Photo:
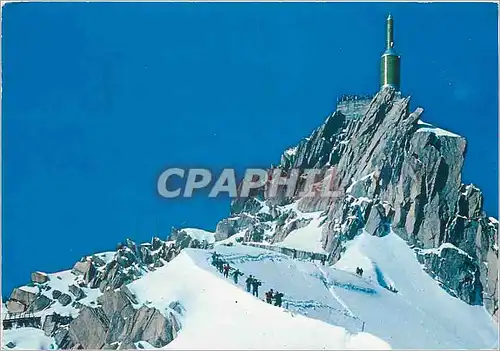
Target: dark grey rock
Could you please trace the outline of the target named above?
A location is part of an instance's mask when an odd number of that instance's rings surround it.
[[[84,291],[79,287],[73,284],[71,285],[70,285],[68,289],[71,294],[73,294],[73,295],[77,301],[82,299],[86,297],[86,295]]]
[[[65,326],[69,324],[74,319],[70,316],[62,316],[56,313],[52,313],[54,314],[48,315],[46,316],[44,322],[43,321],[42,331],[43,329],[45,335],[48,336],[53,336],[58,329],[60,329],[61,326]]]
[[[72,339],[70,335],[69,331],[67,327],[65,327],[57,329],[53,336],[56,343],[59,347],[61,349],[68,349],[72,348],[75,344]]]
[[[182,305],[179,301],[174,301],[169,304],[169,308],[170,308],[176,312],[180,315],[183,315],[185,311],[184,307]]]
[[[29,312],[36,312],[41,311],[48,307],[51,304],[52,300],[44,295],[38,295],[31,305],[29,306],[28,311]]]
[[[452,246],[446,246],[438,250],[438,252],[424,253],[417,251],[419,261],[424,264],[430,274],[438,278],[442,285],[448,292],[472,305],[478,305],[482,304],[482,288],[479,277],[479,271],[472,258],[464,252]]]
[[[77,318],[72,321],[69,326],[69,335],[74,344],[80,344],[86,349],[100,349],[105,344],[105,340],[109,325],[109,321],[104,312],[101,308],[96,308],[84,307],[80,312]]]
[[[381,237],[389,234],[391,226],[392,216],[392,210],[388,210],[380,203],[372,205],[368,219],[365,225],[365,230],[371,235],[377,236]]]
[[[62,306],[67,306],[72,300],[71,296],[65,293],[61,294],[57,300]]]
[[[160,238],[156,237],[154,237],[152,238],[151,249],[153,250],[157,250],[161,248],[163,244],[163,242]]]
[[[136,312],[133,317],[127,320],[127,328],[125,342],[129,342],[146,341],[156,347],[162,347],[173,340],[173,327],[169,320],[166,318],[156,309],[143,306],[138,310]]]
[[[93,255],[92,257],[92,261],[96,267],[100,267],[105,266],[106,262],[100,257],[97,255]]]

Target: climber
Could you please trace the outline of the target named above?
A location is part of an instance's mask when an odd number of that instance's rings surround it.
[[[363,274],[363,270],[364,269],[360,268],[360,274],[358,275],[362,276]]]
[[[250,274],[248,278],[247,278],[245,282],[246,282],[246,288],[247,292],[250,292],[251,287],[254,280],[253,276],[251,275]]]
[[[258,289],[262,284],[261,282],[256,279],[253,279],[252,284],[252,292],[253,296],[259,297],[258,296]]]
[[[273,293],[273,289],[270,289],[269,291],[265,293],[266,302],[270,304],[272,303]]]
[[[225,262],[221,259],[218,259],[217,267],[220,273],[223,273],[224,267]]]
[[[223,267],[223,271],[225,279],[226,278],[228,278],[230,268],[229,264],[226,263]]]
[[[245,275],[243,273],[238,270],[240,269],[235,269],[232,273],[234,283],[237,284],[238,284],[238,278],[241,274],[241,276]]]
[[[214,251],[212,254],[212,264],[213,266],[217,266],[217,263],[219,255]]]
[[[293,259],[296,259],[297,257],[297,250],[295,249],[293,249]]]
[[[326,257],[327,256],[323,255],[321,257],[321,264],[324,266],[325,265]]]
[[[285,294],[278,292],[280,291],[276,291],[275,296],[274,294],[275,304],[273,305],[280,307],[281,307],[282,303],[282,299],[284,295]]]

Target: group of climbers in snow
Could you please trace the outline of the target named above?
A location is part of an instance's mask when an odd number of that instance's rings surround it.
[[[239,276],[243,276],[244,274],[238,269],[231,268],[228,263],[223,260],[220,255],[215,252],[212,255],[212,265],[217,268],[219,272],[223,274],[225,278],[228,278],[230,274],[231,275],[235,284],[239,284],[238,283]]]
[[[239,269],[230,267],[228,263],[222,259],[221,255],[213,251],[212,256],[212,265],[217,268],[219,272],[223,274],[225,278],[229,278],[229,275],[231,275],[235,284],[238,284],[239,277],[244,275]],[[253,296],[259,297],[259,288],[263,283],[258,279],[252,275],[249,275],[245,281],[246,287],[247,292],[251,292]],[[281,307],[284,294],[278,291],[274,292],[272,288],[270,291],[266,292],[266,302],[271,303],[274,298],[275,302],[275,306]]]
[[[275,301],[274,305],[280,307],[281,307],[282,303],[282,299],[284,295],[284,294],[279,292],[279,291],[274,292],[273,289],[270,289],[269,291],[265,293],[266,301],[267,303],[272,304],[272,300],[274,299]]]
[[[239,277],[245,275],[239,269],[230,267],[229,263],[223,260],[222,256],[216,252],[212,252],[212,265],[218,269],[220,273],[222,273],[225,278],[227,278],[231,275],[235,284],[238,284]],[[259,286],[263,285],[260,280],[250,274],[245,281],[246,285],[246,291],[250,293],[254,296],[258,297],[259,293]],[[274,291],[271,289],[265,293],[265,301],[271,305],[274,299],[274,305],[280,307],[282,306],[282,299],[284,294],[278,291]],[[355,273],[362,277],[363,272],[363,268],[357,267]],[[327,258],[323,257],[321,259],[321,264],[324,265]]]

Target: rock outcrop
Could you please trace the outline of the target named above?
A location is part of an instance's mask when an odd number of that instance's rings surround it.
[[[73,348],[96,349],[116,349],[120,344],[122,350],[125,346],[129,348],[135,348],[134,343],[141,341],[145,341],[158,348],[162,347],[172,341],[179,331],[181,326],[177,316],[183,313],[183,307],[179,304],[171,304],[175,309],[167,309],[164,314],[157,309],[144,306],[137,308],[133,305],[138,303],[134,296],[125,286],[115,291],[109,290],[98,298],[96,307],[84,306],[76,318],[64,317],[55,313],[46,317],[42,328],[46,336],[52,336],[60,348],[68,349]]]
[[[347,118],[339,110],[330,115],[322,125],[295,147],[285,151],[278,166],[285,175],[292,169],[299,169],[302,177],[306,169],[315,168],[321,172],[316,179],[319,185],[329,183],[334,190],[334,196],[299,196],[304,184],[300,182],[291,196],[286,196],[286,187],[279,187],[276,197],[267,197],[269,182],[261,188],[254,190],[254,196],[233,201],[230,218],[221,221],[217,227],[218,239],[224,239],[238,232],[268,226],[263,234],[271,243],[283,240],[301,222],[293,222],[293,214],[280,213],[280,206],[296,201],[298,209],[303,212],[327,211],[328,215],[323,225],[323,246],[329,253],[329,259],[332,264],[341,257],[346,242],[363,230],[372,235],[383,236],[391,230],[403,238],[418,251],[418,256],[428,272],[451,294],[471,304],[484,304],[490,313],[498,316],[498,222],[483,212],[483,196],[480,190],[472,185],[462,185],[461,175],[466,149],[466,140],[462,137],[419,121],[424,109],[418,108],[410,113],[410,98],[402,96],[391,88],[383,88],[369,104],[363,104],[363,113],[361,118]],[[256,214],[266,207],[274,211],[268,218],[259,218]],[[245,235],[245,241],[256,241]]]
[[[46,283],[49,279],[48,275],[47,274],[42,272],[36,271],[31,274],[31,279],[32,283],[36,283],[41,284]]]

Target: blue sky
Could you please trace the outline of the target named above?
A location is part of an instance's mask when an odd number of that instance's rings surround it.
[[[282,151],[310,133],[334,109],[336,97],[344,93],[375,93],[379,86],[379,57],[385,49],[385,17],[390,11],[395,19],[395,47],[402,56],[402,93],[412,95],[412,107],[424,106],[424,120],[465,136],[469,140],[463,181],[476,183],[486,193],[485,206],[490,215],[497,214],[498,132],[497,8],[496,4],[310,3],[14,3],[3,6],[2,51],[3,72],[2,157],[2,225],[2,295],[7,295],[13,287],[28,282],[31,270],[54,271],[69,268],[83,255],[112,249],[127,236],[142,242],[157,234],[164,238],[173,226],[189,226],[214,230],[216,223],[230,212],[227,198],[209,199],[202,195],[189,199],[165,199],[156,194],[156,179],[166,167],[204,167],[216,170],[226,167],[265,167],[277,162]]]

